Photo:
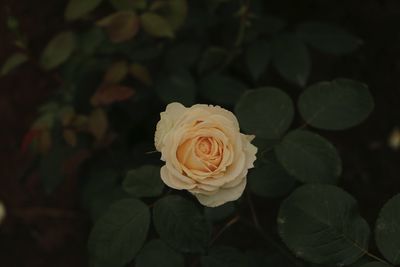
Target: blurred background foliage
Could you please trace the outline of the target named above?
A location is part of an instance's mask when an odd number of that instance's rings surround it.
[[[17,151],[15,167],[4,162],[4,168],[18,170],[11,173],[4,172],[4,177],[14,177],[17,185],[5,181],[0,195],[11,210],[4,232],[4,256],[9,266],[24,266],[24,258],[16,259],[16,247],[26,251],[33,246],[38,255],[45,255],[43,261],[31,254],[34,266],[87,266],[86,243],[89,227],[103,214],[110,203],[131,195],[143,198],[150,204],[164,189],[151,168],[160,164],[158,154],[153,153],[154,127],[165,104],[175,101],[188,105],[199,103],[217,104],[232,110],[246,90],[266,86],[278,87],[295,100],[308,87],[320,81],[344,77],[368,83],[377,102],[375,115],[360,127],[343,133],[319,131],[335,144],[342,158],[344,172],[339,183],[359,200],[361,213],[372,226],[381,207],[400,187],[399,180],[398,154],[385,144],[387,137],[398,124],[399,99],[397,75],[398,69],[398,29],[400,6],[396,1],[322,1],[204,0],[72,0],[44,2],[40,5],[22,1],[4,2],[2,13],[3,22],[1,47],[3,63],[0,73],[6,91],[15,91],[14,100],[20,93],[40,106],[22,106],[29,102],[10,101],[6,92],[0,101],[4,118],[3,127],[13,141],[5,140],[5,151]],[[190,254],[185,256],[187,266],[243,266],[242,262],[245,257],[250,266],[294,266],[286,262],[289,257],[280,241],[265,243],[253,227],[236,224],[235,214],[251,216],[241,203],[225,205],[217,210],[205,208],[206,224],[211,224],[217,246],[201,259]],[[279,178],[279,183],[272,180],[266,185],[255,178],[248,186],[254,194],[254,205],[264,228],[270,230],[273,240],[279,240],[275,229],[279,205],[298,182],[277,164],[274,157],[262,156],[262,167],[253,172],[254,177],[270,172]],[[183,266],[183,258],[159,239],[145,244],[137,259],[139,266],[157,266],[165,258],[171,258],[171,266]],[[27,121],[22,123],[6,110],[10,107],[17,110],[25,110]],[[137,190],[137,173],[154,178],[141,190]],[[256,140],[267,156],[271,140]],[[294,124],[301,127],[304,117],[294,115]],[[159,252],[156,262],[146,262]],[[140,203],[126,203],[140,210]],[[29,241],[25,247],[20,244],[27,236]],[[150,231],[151,239],[156,238],[154,229]],[[129,256],[140,251],[138,246]],[[14,119],[18,130],[12,129]],[[279,136],[263,136],[269,139]],[[147,191],[149,184],[154,190]]]

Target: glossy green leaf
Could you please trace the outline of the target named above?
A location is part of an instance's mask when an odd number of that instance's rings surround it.
[[[364,121],[372,111],[374,107],[374,101],[366,85],[359,82],[347,79],[337,79],[330,82],[322,82],[312,85],[303,92],[299,99],[298,104],[301,116],[310,125],[317,128],[329,130],[343,130],[354,126]]]
[[[153,209],[153,220],[155,228],[163,241],[175,248],[183,252],[203,252],[208,242],[210,235],[210,230],[205,218],[193,203],[179,196],[171,195],[157,201]]]
[[[318,22],[306,22],[298,25],[297,30],[298,36],[307,43],[320,50],[324,52],[340,55],[352,52],[358,48],[359,46],[363,44],[363,41],[359,38],[336,26]]]
[[[89,252],[95,263],[109,263],[109,266],[121,267],[124,266],[133,259],[142,246],[146,238],[150,223],[150,213],[148,207],[140,201],[135,199],[124,199],[112,204],[107,211],[95,224],[90,234],[88,244]]]
[[[146,33],[153,37],[166,38],[173,38],[174,36],[174,32],[171,26],[167,20],[161,16],[155,13],[151,12],[147,12],[141,15],[141,21],[143,29]]]
[[[278,138],[287,131],[291,124],[294,116],[294,108],[291,98],[281,90],[273,87],[266,87],[248,91],[240,98],[235,108],[235,112],[243,129],[249,133],[254,134],[259,137],[270,139]]]
[[[386,259],[395,265],[400,265],[400,193],[387,202],[383,207],[379,215],[378,219],[376,223],[375,233],[375,237],[377,245],[380,251]]]
[[[201,266],[204,267],[246,267],[246,259],[243,253],[236,249],[231,247],[215,247],[210,250],[207,256],[202,256],[201,261]]]
[[[274,159],[270,159],[254,169],[250,170],[248,176],[249,189],[256,195],[264,197],[278,197],[283,196],[290,192],[294,187],[295,183],[295,179],[287,173],[285,169]]]
[[[281,143],[276,146],[275,151],[278,160],[288,173],[304,183],[322,183],[335,184],[342,170],[341,160],[334,146],[322,137],[314,133],[304,130],[296,130],[287,134],[283,139]]]
[[[151,241],[147,243],[139,253],[136,258],[135,263],[135,267],[184,267],[184,260],[183,256],[175,251],[164,243],[163,241],[157,239]]]
[[[144,165],[136,169],[131,170],[127,173],[126,177],[123,182],[123,187],[125,191],[137,197],[154,197],[159,195],[162,193],[164,186],[160,176],[160,167],[151,165]]]
[[[246,63],[249,70],[252,76],[252,77],[255,81],[259,79],[259,78],[265,71],[270,61],[271,57],[271,51],[270,44],[266,41],[262,40],[257,42],[256,42],[249,46],[246,51]]]
[[[73,32],[67,31],[68,32],[63,32],[59,34],[52,38],[45,48],[41,56],[40,63],[44,69],[49,70],[54,68],[60,65],[66,61],[74,51],[76,46],[76,37]]]
[[[275,67],[281,76],[288,81],[292,83],[296,84],[300,86],[305,86],[307,82],[310,72],[311,67],[311,63],[309,53],[305,45],[298,37],[293,34],[283,34],[274,38],[272,42],[272,57],[273,63]]]
[[[194,104],[196,95],[197,87],[193,78],[189,71],[183,69],[179,69],[168,75],[159,79],[156,85],[156,91],[158,95],[163,102],[167,104],[173,102],[179,102],[185,105],[190,105]]]
[[[367,252],[370,232],[368,224],[358,213],[356,200],[348,193],[337,187],[329,185],[305,185],[298,189],[283,202],[280,208],[278,219],[278,224],[279,234],[284,242],[296,256],[312,263],[341,266],[352,264]]]
[[[0,71],[0,76],[3,76],[9,73],[24,63],[28,60],[28,58],[25,54],[21,53],[18,52],[13,54],[9,57],[7,58]]]
[[[69,21],[75,20],[85,16],[86,15],[92,11],[98,6],[101,4],[102,0],[69,0],[64,15],[66,20]]]
[[[206,77],[201,81],[200,91],[203,96],[214,103],[218,104],[227,105],[234,105],[240,97],[245,91],[247,87],[243,83],[228,76],[218,75],[219,74],[214,74]]]

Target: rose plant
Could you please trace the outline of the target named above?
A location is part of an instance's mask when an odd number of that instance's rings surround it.
[[[61,80],[60,88],[51,100],[40,108],[38,118],[22,142],[21,149],[36,155],[44,189],[51,195],[67,177],[71,169],[79,171],[80,204],[88,212],[92,226],[87,243],[91,266],[179,267],[184,266],[356,266],[373,267],[396,266],[400,264],[400,198],[396,195],[384,205],[376,221],[374,231],[358,210],[357,201],[342,184],[343,172],[350,166],[342,163],[341,152],[332,141],[339,130],[347,130],[364,122],[373,111],[374,101],[367,85],[357,80],[357,75],[309,84],[314,52],[350,57],[363,43],[360,38],[335,25],[307,20],[294,24],[269,14],[268,1],[211,0],[203,1],[165,0],[69,0],[65,10],[66,30],[52,38],[44,48],[39,60],[34,60],[28,44],[23,42],[21,51],[9,58],[1,70],[3,76],[22,64],[38,64],[46,71],[57,71]]]

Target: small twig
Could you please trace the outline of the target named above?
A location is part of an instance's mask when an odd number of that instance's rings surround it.
[[[237,215],[230,220],[221,228],[210,242],[209,245],[211,246],[227,229],[238,221],[239,221],[240,217],[241,216]]]

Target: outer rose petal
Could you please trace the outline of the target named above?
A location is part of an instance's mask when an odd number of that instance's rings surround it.
[[[157,123],[155,135],[155,146],[158,151],[161,151],[163,144],[164,138],[168,133],[174,126],[178,120],[182,117],[187,109],[187,108],[182,105],[182,104],[174,102],[174,103],[167,104],[166,111],[160,114],[161,118],[159,122]]]
[[[195,196],[199,201],[202,205],[210,207],[216,207],[221,205],[227,202],[237,200],[242,194],[245,188],[246,184],[246,177],[244,177],[241,183],[236,186],[237,187],[227,188],[220,188],[220,190],[214,194],[210,195],[200,194],[194,194]]]

